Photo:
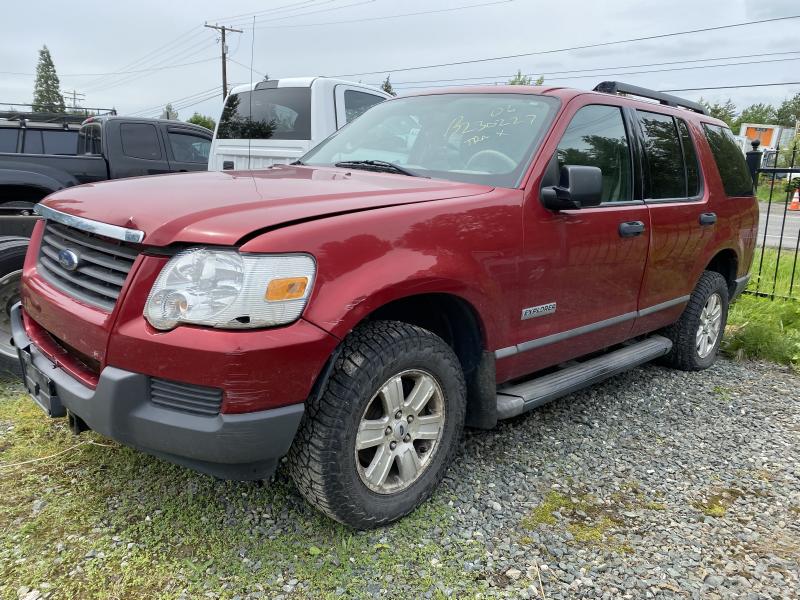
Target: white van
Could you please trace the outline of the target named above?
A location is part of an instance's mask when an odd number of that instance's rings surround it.
[[[274,164],[289,163],[296,160],[321,141],[372,106],[392,96],[379,89],[349,81],[319,77],[304,77],[265,81],[235,87],[227,97],[215,131],[209,158],[209,170],[245,169],[258,169],[267,168]]]

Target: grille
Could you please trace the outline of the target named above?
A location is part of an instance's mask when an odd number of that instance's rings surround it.
[[[168,408],[196,414],[212,416],[219,414],[222,400],[222,390],[220,389],[177,382],[156,378],[150,378],[150,398],[154,404]]]
[[[103,309],[109,312],[113,309],[122,287],[139,252],[133,248],[104,238],[50,221],[46,224],[38,261],[39,271],[50,284],[78,300]],[[63,250],[71,250],[78,258],[78,266],[73,270],[68,270],[59,264],[59,253]]]

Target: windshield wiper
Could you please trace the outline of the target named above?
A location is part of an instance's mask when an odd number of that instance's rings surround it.
[[[391,162],[380,160],[352,160],[350,161],[341,161],[334,164],[335,167],[346,168],[353,168],[371,171],[395,173],[415,177],[421,176]]]

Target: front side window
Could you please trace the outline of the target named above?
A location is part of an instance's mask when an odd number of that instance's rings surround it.
[[[154,125],[143,123],[126,123],[121,125],[120,129],[123,151],[124,155],[129,157],[150,160],[157,160],[161,158],[161,153],[156,129]]]
[[[208,163],[209,151],[211,143],[207,138],[186,133],[179,133],[170,131],[168,135],[173,155],[175,160],[180,162],[203,163]]]
[[[218,139],[266,139],[307,140],[311,138],[311,87],[295,88],[287,87],[259,89],[232,94],[228,98],[222,112],[217,132]]]
[[[350,122],[358,117],[371,107],[384,100],[384,98],[371,94],[363,92],[351,90],[344,91],[344,101],[346,117],[346,121]]]
[[[649,176],[649,193],[647,197],[653,199],[686,198],[686,176],[680,140],[673,116],[644,111],[636,111],[644,138],[647,169]]]
[[[536,147],[547,130],[559,105],[558,99],[532,94],[464,94],[427,95],[401,98],[379,103],[312,150],[301,159],[303,163],[316,166],[333,166],[339,163],[376,160],[390,162],[421,176],[504,187],[518,186]]]
[[[727,196],[751,196],[753,192],[753,182],[751,177],[742,152],[736,142],[729,128],[708,124],[702,124]]]
[[[603,182],[602,202],[628,201],[632,199],[631,156],[628,140],[620,107],[604,105],[590,105],[579,109],[572,119],[557,148],[557,157],[560,168],[565,165],[593,166],[601,169]]]

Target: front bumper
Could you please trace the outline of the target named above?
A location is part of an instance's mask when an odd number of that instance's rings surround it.
[[[226,479],[263,479],[273,474],[279,459],[288,452],[303,413],[303,403],[273,409],[241,414],[196,415],[158,406],[150,401],[149,376],[108,366],[101,371],[95,390],[85,386],[52,362],[30,341],[23,324],[21,303],[11,309],[11,326],[14,343],[20,353],[26,386],[39,404],[53,416],[63,416],[65,410],[83,420],[89,428],[121,443],[193,469]]]

